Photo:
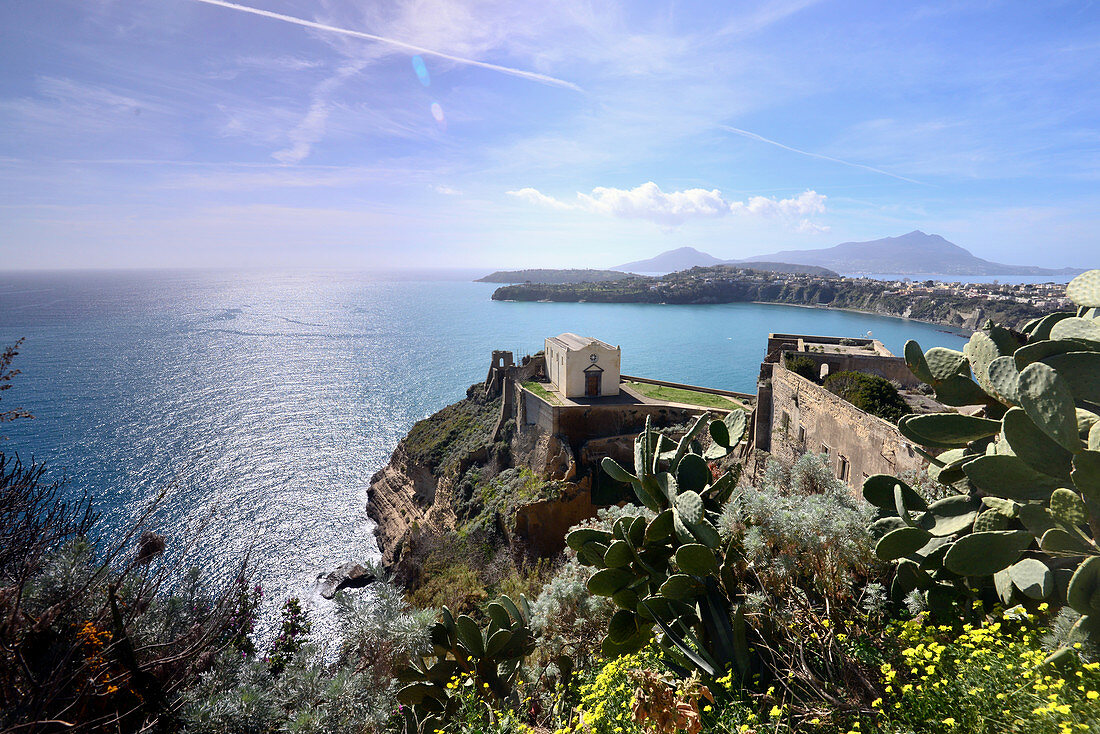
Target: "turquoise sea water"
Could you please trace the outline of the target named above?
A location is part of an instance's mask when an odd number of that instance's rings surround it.
[[[534,353],[546,336],[572,330],[622,346],[625,373],[752,392],[769,331],[848,336],[873,334],[898,354],[906,338],[915,338],[925,346],[961,346],[963,338],[928,324],[845,312],[753,304],[689,306],[491,302],[492,285],[460,281],[415,281],[349,273],[130,272],[126,273],[0,273],[0,346],[27,337],[15,366],[22,370],[0,406],[28,408],[37,417],[0,426],[0,450],[47,461],[57,474],[67,473],[70,492],[90,491],[108,522],[123,523],[166,487],[169,492],[155,520],[158,528],[177,538],[188,528],[206,526],[196,559],[215,577],[232,573],[231,560],[250,550],[272,599],[309,592],[315,574],[350,559],[371,558],[376,552],[365,508],[367,485],[413,422],[462,397],[470,384],[484,380],[493,348]],[[324,601],[309,599],[324,622]]]

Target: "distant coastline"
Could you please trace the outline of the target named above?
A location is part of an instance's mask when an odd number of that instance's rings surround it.
[[[1015,328],[1047,311],[1059,309],[1064,299],[1064,286],[1057,284],[973,284],[952,286],[927,282],[879,281],[862,278],[827,277],[786,273],[768,273],[722,265],[694,268],[651,279],[634,278],[600,283],[526,283],[500,287],[492,295],[492,300],[561,302],[660,303],[692,305],[746,302],[826,308],[902,318],[963,330],[977,328],[989,319]]]

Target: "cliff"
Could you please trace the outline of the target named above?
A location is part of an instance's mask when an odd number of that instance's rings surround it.
[[[570,445],[560,437],[533,431],[516,433],[513,421],[506,421],[497,440],[492,436],[501,410],[501,397],[486,396],[483,384],[470,387],[466,397],[414,425],[407,436],[399,442],[387,466],[372,476],[368,496],[368,514],[376,523],[375,533],[385,567],[397,565],[406,549],[424,535],[485,533],[499,535],[508,545],[521,545],[539,555],[552,555],[561,549],[566,528],[596,513],[590,493],[591,466],[579,466]]]
[[[375,532],[382,555],[383,565],[390,566],[395,562],[405,541],[423,530],[441,531],[453,529],[458,518],[451,498],[456,477],[461,476],[469,466],[488,457],[492,430],[499,416],[501,400],[485,397],[483,386],[475,385],[468,390],[465,398],[416,423],[395,449],[388,464],[372,477],[368,494],[368,514],[376,523]]]
[[[599,505],[614,504],[625,498],[628,487],[600,477],[599,463],[606,455],[628,464],[633,460],[633,437],[651,415],[655,426],[676,435],[700,409],[658,406],[647,411],[631,406],[601,410],[584,408],[571,420],[562,420],[561,434],[552,434],[535,423],[517,425],[514,417],[516,384],[511,380],[537,367],[536,358],[520,367],[493,367],[485,384],[470,387],[465,398],[416,423],[395,449],[388,464],[370,479],[368,513],[376,524],[375,533],[384,565],[411,589],[426,582],[423,563],[433,555],[457,554],[462,543],[506,551],[517,558],[550,558],[562,551],[566,529],[596,514]],[[501,370],[513,370],[513,377],[503,384],[497,378]]]

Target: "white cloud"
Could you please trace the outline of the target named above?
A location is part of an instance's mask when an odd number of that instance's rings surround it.
[[[796,197],[778,200],[761,196],[750,197],[746,202],[730,202],[730,210],[736,213],[741,212],[759,216],[792,218],[824,213],[826,197],[811,190],[808,190]]]
[[[717,217],[727,213],[730,207],[717,189],[709,190],[697,188],[665,193],[651,181],[629,190],[601,187],[595,188],[591,195],[577,194],[582,206],[587,210],[623,218],[649,220],[667,226],[679,225],[690,218]]]
[[[631,189],[596,187],[591,194],[578,193],[576,202],[562,201],[530,187],[506,192],[510,195],[529,203],[554,209],[583,211],[626,219],[642,219],[668,227],[680,225],[691,219],[715,218],[730,214],[781,220],[804,232],[828,231],[827,227],[814,224],[809,217],[824,213],[826,197],[809,189],[796,197],[781,199],[756,196],[743,201],[727,200],[718,189],[709,190],[697,188],[665,192],[655,183],[651,181]]]
[[[562,210],[578,209],[578,206],[566,203],[544,194],[533,188],[528,187],[522,189],[505,192],[509,195],[516,197],[528,203],[534,204],[551,208]]]
[[[437,193],[449,196],[462,196],[462,191],[448,185],[442,184],[434,185],[431,188]]]

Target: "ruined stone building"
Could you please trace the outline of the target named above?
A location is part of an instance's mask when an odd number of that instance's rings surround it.
[[[760,375],[753,437],[755,448],[766,451],[782,461],[790,463],[806,452],[826,454],[837,477],[854,488],[859,488],[867,477],[876,474],[898,474],[905,471],[922,469],[927,463],[893,423],[867,413],[815,382],[787,369],[788,360],[797,357],[814,362],[814,372],[819,379],[838,372],[851,371],[880,376],[901,385],[901,394],[914,412],[934,412],[948,409],[914,390],[920,383],[911,373],[902,358],[894,356],[881,342],[868,338],[845,338],[771,333]]]

